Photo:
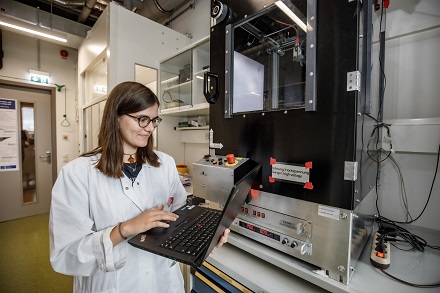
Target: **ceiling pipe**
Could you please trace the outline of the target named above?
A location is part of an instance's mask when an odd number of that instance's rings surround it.
[[[189,1],[190,0],[151,0],[147,1],[135,0],[124,0],[123,5],[126,9],[133,11],[153,21],[158,21],[169,15],[169,14],[173,12],[175,8],[180,6]]]
[[[86,0],[84,3],[84,5],[80,15],[79,14],[78,21],[80,23],[84,23],[87,19],[97,2],[97,0]]]

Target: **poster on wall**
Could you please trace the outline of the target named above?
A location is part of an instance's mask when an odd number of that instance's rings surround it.
[[[5,99],[0,98],[0,171],[15,171],[19,169],[19,144],[17,135],[18,131],[17,110],[17,100]]]

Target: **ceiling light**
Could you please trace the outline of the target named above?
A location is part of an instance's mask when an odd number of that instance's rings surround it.
[[[31,34],[58,41],[63,42],[67,42],[66,35],[55,31],[20,21],[10,17],[0,14],[0,25],[5,27],[14,29]]]
[[[307,33],[307,27],[305,23],[282,1],[280,0],[275,2],[275,5],[280,9],[296,23],[303,31]]]

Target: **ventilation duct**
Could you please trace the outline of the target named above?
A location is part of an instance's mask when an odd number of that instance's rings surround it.
[[[169,16],[173,12],[175,8],[180,6],[189,1],[190,0],[150,0],[146,1],[136,0],[124,0],[123,5],[126,9],[133,11],[147,18],[157,22],[162,19]]]

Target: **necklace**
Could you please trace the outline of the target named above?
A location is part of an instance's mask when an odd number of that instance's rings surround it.
[[[130,163],[134,163],[135,162],[135,158],[132,156],[136,154],[137,153],[129,154],[124,153],[124,155],[129,155],[128,162]]]
[[[135,162],[131,162],[129,163],[124,163],[124,165],[128,168],[132,170],[132,172],[135,172],[137,167],[137,163]],[[134,167],[131,165],[134,163]]]

